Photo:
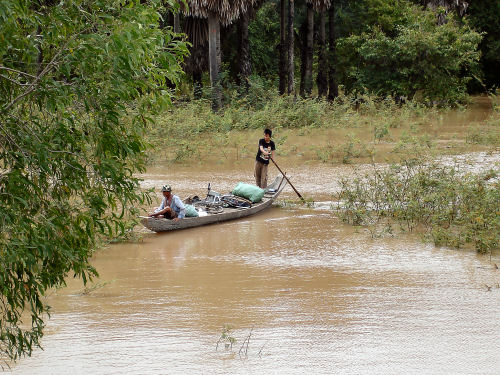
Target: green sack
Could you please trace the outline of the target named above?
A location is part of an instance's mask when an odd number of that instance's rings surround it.
[[[264,197],[265,191],[259,187],[254,185],[239,182],[232,192],[233,195],[239,196],[248,199],[253,203],[259,202]]]
[[[199,215],[197,211],[194,206],[190,205],[185,205],[185,210],[186,212],[185,217],[198,217]]]

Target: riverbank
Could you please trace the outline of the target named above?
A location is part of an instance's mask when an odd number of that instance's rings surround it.
[[[291,97],[281,97],[271,93],[263,93],[260,99],[251,103],[247,100],[233,100],[223,112],[213,113],[209,102],[201,100],[178,104],[171,110],[158,117],[155,125],[149,129],[149,139],[154,148],[150,158],[151,163],[166,161],[182,164],[201,163],[232,163],[252,157],[264,128],[271,128],[277,148],[277,156],[292,159],[300,164],[315,161],[338,164],[397,161],[409,152],[423,152],[435,155],[454,155],[473,152],[498,150],[500,146],[500,116],[498,97],[477,96],[472,98],[468,108],[429,108],[416,103],[397,104],[390,100],[381,101],[367,96],[354,102],[352,98],[341,97],[332,104],[325,101],[295,99]]]

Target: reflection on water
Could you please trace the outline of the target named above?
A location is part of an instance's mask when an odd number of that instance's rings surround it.
[[[52,374],[81,373],[130,374],[212,373],[216,374],[253,373],[417,373],[494,374],[500,366],[498,333],[500,329],[500,289],[495,286],[500,277],[488,260],[473,253],[437,248],[410,238],[375,240],[342,225],[328,211],[303,209],[287,210],[274,208],[252,219],[164,234],[147,234],[143,243],[114,245],[96,255],[94,263],[101,273],[101,281],[113,281],[88,295],[80,295],[82,286],[76,281],[50,298],[53,312],[44,341],[44,349],[13,368],[15,374]],[[232,325],[236,343],[232,354],[224,350],[214,351],[224,323]],[[241,344],[253,327],[247,359],[237,356]],[[494,285],[489,293],[484,284]]]
[[[497,374],[500,367],[500,271],[494,268],[494,262],[500,265],[498,256],[490,260],[475,253],[434,247],[409,236],[373,240],[362,230],[342,225],[330,210],[331,194],[337,190],[342,177],[351,177],[360,170],[345,166],[310,165],[306,168],[282,161],[300,192],[318,201],[313,208],[282,209],[274,207],[259,215],[239,221],[163,234],[144,233],[143,243],[113,245],[95,255],[93,263],[100,273],[99,282],[108,284],[84,295],[80,280],[68,279],[68,287],[48,297],[53,308],[43,341],[44,348],[12,367],[12,374],[369,374]],[[252,160],[233,166],[198,166],[182,169],[165,164],[149,169],[143,186],[152,187],[170,183],[181,197],[203,193],[209,181],[216,191],[230,191],[238,181],[252,182]],[[232,336],[237,340],[232,352],[215,348],[224,324],[233,326]],[[472,159],[485,166],[498,161],[498,153]],[[247,358],[240,358],[238,351],[251,330]],[[284,197],[294,198],[293,190],[287,188]]]

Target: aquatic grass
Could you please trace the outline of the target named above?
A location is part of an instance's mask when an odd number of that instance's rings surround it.
[[[114,283],[116,280],[117,279],[113,279],[109,281],[98,282],[94,282],[90,285],[86,285],[83,289],[79,294],[80,295],[88,295],[95,291],[100,289],[106,286],[106,285]]]
[[[330,142],[322,146],[311,146],[312,150],[314,150],[319,160],[325,163],[334,163],[351,164],[354,158],[355,159],[371,157],[374,155],[374,149],[362,141],[352,133],[348,133],[345,137],[345,142],[338,144],[334,144]]]
[[[232,350],[232,346],[237,342],[236,338],[234,338],[233,326],[232,326],[228,324],[224,324],[221,330],[221,334],[216,344],[216,350],[218,350],[219,344],[223,343],[226,350]]]
[[[478,175],[461,173],[459,166],[445,166],[417,158],[410,158],[384,169],[374,168],[373,173],[351,180],[342,179],[338,208],[342,220],[353,225],[368,227],[374,233],[381,228],[388,229],[392,233],[395,224],[401,231],[413,231],[418,228],[437,245],[444,245],[458,248],[471,244],[479,253],[490,253],[500,246],[500,189],[499,170],[492,170]]]
[[[500,112],[495,111],[486,121],[478,125],[469,126],[467,130],[466,138],[466,142],[472,144],[495,146],[496,147],[500,146]]]

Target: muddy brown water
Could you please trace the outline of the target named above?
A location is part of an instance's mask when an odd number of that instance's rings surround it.
[[[342,224],[330,208],[331,193],[338,190],[340,178],[356,176],[360,168],[309,163],[305,166],[282,159],[283,166],[288,170],[300,193],[317,201],[313,207],[280,208],[276,206],[256,216],[237,221],[163,234],[154,234],[141,229],[144,238],[140,243],[116,244],[97,252],[92,262],[101,275],[94,290],[84,295],[81,280],[69,279],[67,288],[52,292],[48,299],[53,311],[42,342],[44,350],[35,350],[32,357],[22,359],[10,369],[13,374],[381,374],[498,374],[500,367],[500,272],[493,264],[500,265],[500,255],[482,256],[474,252],[435,247],[409,235],[374,240],[365,232]],[[252,160],[233,165],[203,165],[185,168],[166,163],[150,168],[143,177],[145,188],[170,183],[180,196],[204,193],[208,181],[214,190],[227,192],[239,181],[251,182]],[[500,162],[500,154],[475,153],[466,157],[476,169]],[[225,348],[226,341],[220,340],[223,326],[232,327],[229,336],[236,340],[231,348]],[[288,186],[282,197],[293,199],[295,194]]]

